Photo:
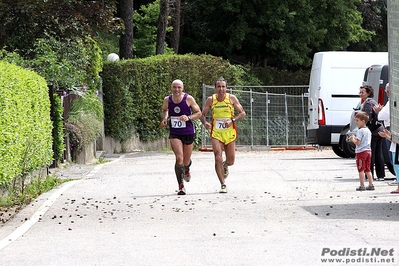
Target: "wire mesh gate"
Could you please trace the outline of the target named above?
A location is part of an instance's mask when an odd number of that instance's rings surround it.
[[[307,109],[308,85],[300,86],[228,86],[228,92],[235,95],[238,99],[246,112],[247,116],[237,124],[238,134],[236,145],[243,146],[280,146],[305,145],[307,120],[308,118]],[[206,103],[206,98],[214,93],[214,86],[204,85],[203,86],[202,102]],[[209,137],[209,132],[202,126],[202,147],[211,146],[211,141]],[[207,119],[209,122],[211,115],[209,111]]]

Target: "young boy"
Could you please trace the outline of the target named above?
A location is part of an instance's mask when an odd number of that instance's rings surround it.
[[[355,154],[356,152],[356,163],[359,175],[360,186],[355,190],[359,191],[370,190],[374,190],[373,180],[370,168],[371,158],[371,131],[367,128],[366,124],[370,118],[366,112],[360,112],[356,114],[355,118],[358,129],[356,136],[352,134],[349,138],[350,141],[356,145]],[[365,187],[364,183],[366,174],[370,186]]]

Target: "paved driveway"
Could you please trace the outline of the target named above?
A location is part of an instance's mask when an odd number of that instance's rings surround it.
[[[74,165],[56,174],[63,177],[76,178],[57,189],[43,195],[6,224],[0,228],[0,265],[230,265],[343,265],[346,260],[351,263],[361,260],[358,265],[398,265],[399,213],[399,196],[388,194],[393,189],[384,182],[375,182],[376,191],[357,192],[358,181],[354,159],[340,159],[329,150],[319,151],[255,151],[249,152],[238,150],[236,164],[230,168],[230,175],[227,180],[228,194],[218,194],[219,186],[214,169],[213,152],[197,152],[193,153],[192,180],[186,184],[187,196],[176,196],[177,185],[173,170],[174,156],[172,152],[140,152],[111,157],[109,163],[85,166]],[[323,259],[342,259],[343,264],[336,261],[323,263]]]

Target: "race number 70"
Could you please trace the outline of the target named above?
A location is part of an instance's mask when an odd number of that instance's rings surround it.
[[[175,116],[173,117],[171,117],[171,127],[174,128],[185,128],[186,126],[186,122],[179,119],[179,117]]]
[[[216,123],[215,126],[216,124],[216,129],[222,130],[227,128],[225,122],[227,119],[216,119]]]

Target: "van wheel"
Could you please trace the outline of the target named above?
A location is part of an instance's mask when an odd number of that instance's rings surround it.
[[[355,158],[356,154],[355,153],[355,148],[356,148],[355,144],[351,143],[349,143],[343,138],[341,138],[341,141],[340,141],[342,149],[347,156],[347,158]]]
[[[332,145],[332,149],[335,154],[340,157],[344,158],[348,158],[348,157],[344,151],[342,150],[341,145],[337,144],[333,144],[335,145]]]
[[[341,131],[339,144],[341,148],[346,155],[347,157],[344,158],[355,158],[356,154],[355,151],[356,145],[351,142],[347,142],[346,140],[346,136],[349,131],[349,125],[345,127],[344,127],[342,131]]]

